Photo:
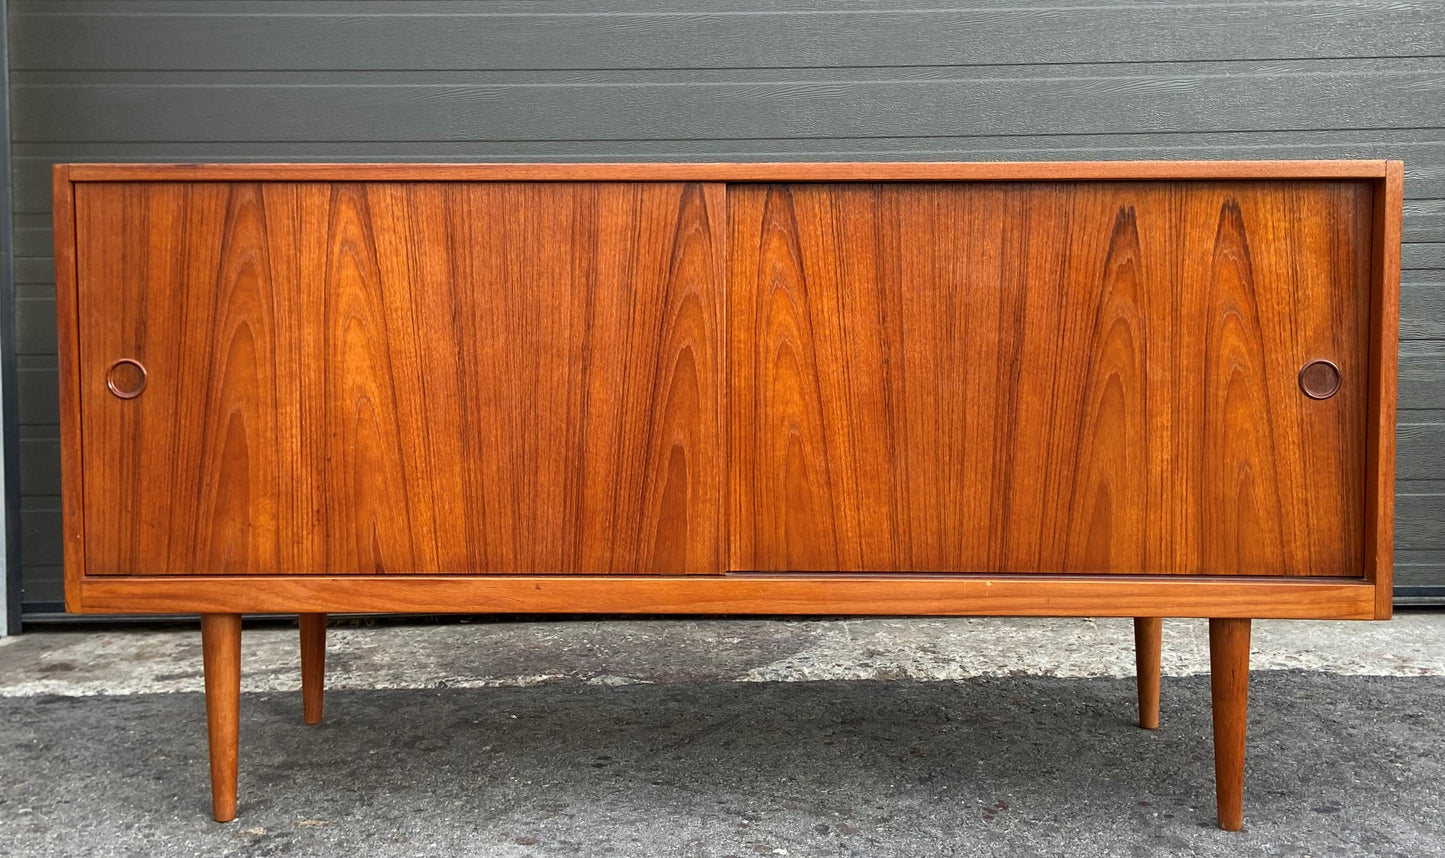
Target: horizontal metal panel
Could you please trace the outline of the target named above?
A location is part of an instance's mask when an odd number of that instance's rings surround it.
[[[716,82],[609,80],[609,72],[590,73],[589,82],[525,83],[328,83],[276,82],[270,85],[195,85],[181,72],[150,83],[27,84],[19,74],[12,82],[12,126],[15,141],[301,141],[323,136],[337,140],[446,141],[682,139],[759,136],[828,138],[842,136],[1039,134],[1065,127],[1078,134],[1433,127],[1445,126],[1445,60],[1411,60],[1228,64],[1228,68],[1174,64],[1133,66],[953,68],[930,74],[881,70],[874,80],[829,69],[828,74],[765,70]]]
[[[53,236],[50,227],[38,228],[25,228],[17,224],[13,230],[14,242],[12,247],[15,255],[21,257],[50,257],[53,247]]]
[[[315,14],[397,14],[407,12],[454,16],[478,13],[480,7],[492,14],[575,14],[584,15],[636,13],[699,14],[703,13],[834,12],[841,6],[838,0],[9,0],[12,4],[36,7],[63,14],[114,14],[127,13],[153,15],[185,13],[202,14],[278,14],[294,12],[300,8]],[[1026,6],[1046,11],[1098,7],[1098,0],[1019,0],[1006,6]],[[921,6],[916,0],[856,0],[848,5],[864,9],[904,10]],[[1283,6],[1298,4],[1301,0],[1249,0],[1249,6]],[[1240,0],[1194,0],[1193,6],[1241,6]],[[952,4],[957,8],[991,8],[990,4],[981,0]],[[1394,0],[1401,5],[1428,5],[1432,0]],[[1385,0],[1358,0],[1359,5],[1384,5]]]
[[[1394,576],[1396,587],[1438,587],[1445,588],[1445,550],[1396,550]]]
[[[322,128],[308,141],[185,141],[93,142],[81,140],[15,142],[16,157],[77,161],[133,160],[150,161],[425,161],[514,160],[520,152],[540,160],[675,160],[661,156],[693,153],[691,160],[749,160],[772,159],[780,153],[796,154],[799,160],[841,160],[840,154],[864,152],[901,159],[950,160],[938,156],[963,152],[995,155],[981,160],[1002,160],[1011,153],[1033,153],[1023,160],[1090,160],[1074,153],[1092,152],[1097,157],[1142,157],[1140,151],[1171,153],[1152,157],[1273,159],[1282,158],[1368,158],[1405,157],[1407,187],[1422,178],[1410,169],[1444,161],[1445,140],[1417,129],[1340,129],[1323,131],[1247,131],[1082,135],[1061,126],[1048,133],[1002,137],[985,135],[836,137],[823,139],[764,137],[691,138],[683,141],[622,140],[618,141],[421,141],[337,140],[326,137]],[[1445,194],[1410,194],[1406,196],[1440,198]]]
[[[26,284],[50,282],[54,281],[53,262],[50,257],[22,257],[13,260],[13,271],[16,284]]]
[[[39,359],[49,365],[37,367],[26,367],[27,360],[23,355],[17,373],[16,396],[18,404],[18,420],[20,424],[53,424],[58,422],[59,415],[58,400],[59,389],[58,372],[54,365],[55,356],[46,356]]]
[[[1427,479],[1419,480],[1397,481],[1397,495],[1445,495],[1445,479]]]
[[[31,498],[22,507],[20,516],[21,534],[21,562],[23,567],[52,565],[57,566],[63,565],[61,514],[57,497],[46,500]]]
[[[57,565],[53,566],[31,565],[23,566],[22,581],[22,599],[28,613],[30,605],[37,603],[62,603],[64,598],[64,573],[63,566]]]
[[[1436,270],[1445,269],[1445,242],[1415,242],[1404,244],[1402,248],[1402,268],[1408,270]]]
[[[1402,239],[1408,242],[1417,241],[1436,242],[1445,241],[1445,199],[1408,200],[1404,206]]]
[[[213,2],[201,13],[192,3],[139,14],[129,6],[62,13],[54,2],[14,2],[11,8],[13,69],[176,69],[371,70],[380,69],[682,69],[1017,64],[1023,56],[1033,63],[1077,63],[1431,56],[1445,54],[1445,7],[1437,3],[1345,2],[1092,6],[974,4],[977,8],[921,9],[892,8],[752,9],[741,3],[661,4],[656,11],[618,12],[612,4],[536,4],[520,14],[508,6],[473,4],[463,14],[437,15],[433,3],[397,4],[379,13],[318,12],[313,2],[270,7],[270,14],[241,13],[242,3]]]
[[[18,354],[33,355],[55,355],[57,348],[56,311],[55,303],[53,299],[20,299],[16,301],[14,339],[15,349]]]
[[[1445,424],[1436,423],[1430,424],[1407,423],[1403,421],[1397,428],[1397,480],[1403,481],[1420,480],[1439,480],[1445,477]],[[1397,488],[1408,492],[1409,486],[1402,484]],[[1410,419],[1407,412],[1401,416],[1405,420]]]
[[[59,453],[59,439],[24,438],[19,440],[20,490],[24,496],[55,496],[61,493]]]
[[[1400,337],[1407,340],[1445,339],[1445,276],[1438,276],[1433,272],[1407,272],[1402,274],[1400,324]]]
[[[1361,76],[1401,80],[1439,72],[1441,57],[1305,59],[1264,62],[1254,60],[1212,62],[1065,64],[860,66],[823,68],[585,69],[508,70],[489,68],[443,71],[373,69],[366,71],[153,70],[144,66],[122,70],[15,70],[11,84],[27,89],[111,87],[117,89],[189,88],[202,90],[247,88],[354,89],[409,88],[475,90],[520,88],[545,90],[595,86],[606,96],[610,90],[637,87],[700,87],[772,85],[971,84],[979,87],[1029,81],[1069,84],[1088,81],[1119,82],[1144,92],[1188,85],[1185,95],[1217,78],[1267,79],[1357,78]],[[1226,124],[1227,130],[1248,130]],[[1405,128],[1411,125],[1375,126]]]
[[[1445,343],[1437,341],[1401,342],[1398,375],[1398,406],[1403,409],[1445,409]]]
[[[1396,522],[1395,537],[1397,550],[1408,551],[1445,551],[1445,494],[1411,494],[1402,492],[1396,495]]]
[[[1425,565],[1398,565],[1395,569],[1394,582],[1398,599],[1413,596],[1411,591],[1417,588],[1433,588],[1428,599],[1414,600],[1420,603],[1437,604],[1442,600],[1442,595],[1434,591],[1445,587],[1445,563]]]

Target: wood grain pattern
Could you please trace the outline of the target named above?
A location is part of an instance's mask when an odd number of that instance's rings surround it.
[[[731,401],[731,568],[740,570],[1045,572],[1360,576],[1364,567],[1362,532],[1370,275],[1371,182],[845,184],[739,185],[729,189]],[[1329,357],[1343,369],[1342,391],[1327,401],[1310,401],[1297,390],[1297,370],[1315,357]]]
[[[1251,622],[1248,618],[1220,618],[1209,620],[1212,710],[1218,825],[1228,831],[1241,831],[1243,819],[1243,801]]]
[[[298,619],[303,711],[303,722],[309,725],[319,724],[322,719],[324,708],[327,615],[323,613],[301,613]]]
[[[60,435],[62,532],[66,611],[78,611],[78,586],[86,573],[81,425],[80,348],[81,339],[76,278],[74,189],[67,165],[55,165],[52,175],[54,255],[55,265]]]
[[[731,575],[683,576],[224,576],[88,577],[80,586],[79,602],[83,611],[101,613],[189,613],[224,610],[264,613],[353,612],[456,613],[767,614],[788,615],[1225,617],[1373,619],[1376,587],[1359,579],[1247,578],[1237,576],[851,575]]]
[[[722,383],[721,186],[676,184],[103,183],[78,185],[80,368],[89,574],[418,573],[695,573],[721,570],[722,458],[719,410]],[[119,401],[105,389],[104,372],[118,358],[137,358],[151,370],[147,390],[135,400]]]
[[[201,618],[201,632],[213,815],[216,822],[227,822],[235,818],[237,798],[241,659],[240,654],[241,617],[238,612],[204,613]]]
[[[1185,161],[1105,160],[1097,161],[951,162],[906,161],[892,162],[616,163],[207,163],[77,163],[68,165],[72,181],[608,181],[715,182],[889,181],[992,181],[1194,179],[1331,179],[1386,177],[1389,160],[1337,160]]]
[[[1134,622],[1134,632],[1136,663],[1136,683],[1140,726],[1145,729],[1159,729],[1162,643],[1162,617],[1135,617]]]

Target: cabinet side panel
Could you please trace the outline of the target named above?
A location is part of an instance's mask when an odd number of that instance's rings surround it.
[[[83,498],[79,369],[79,339],[77,303],[74,189],[68,165],[55,165],[52,172],[52,212],[56,293],[57,352],[59,368],[59,413],[61,422],[62,516],[66,608],[70,611],[80,610],[80,580],[85,574],[84,507]]]
[[[739,570],[1060,572],[1360,576],[1369,183],[1078,183],[755,185],[730,189],[734,563]],[[1300,366],[1314,358],[1331,358],[1342,370],[1340,393],[1323,402],[1305,398],[1296,382]]]
[[[1388,619],[1393,611],[1393,572],[1398,348],[1400,311],[1401,227],[1403,203],[1403,162],[1389,161],[1385,179],[1374,183],[1372,236],[1373,240],[1369,338],[1369,374],[1368,437],[1366,459],[1365,548],[1366,574],[1375,584],[1377,618]]]

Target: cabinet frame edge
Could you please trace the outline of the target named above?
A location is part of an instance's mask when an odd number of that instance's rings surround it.
[[[1319,160],[1315,161],[1232,161],[772,163],[609,164],[55,164],[52,173],[59,377],[65,601],[67,611],[83,613],[182,612],[218,609],[268,612],[357,610],[362,603],[377,602],[361,610],[435,613],[485,611],[648,613],[733,613],[750,606],[753,613],[826,613],[950,615],[1020,614],[1047,616],[1136,616],[1151,607],[1170,616],[1388,619],[1392,613],[1394,473],[1403,161]],[[1177,578],[1170,576],[875,576],[865,588],[876,592],[799,599],[811,587],[864,580],[847,576],[703,576],[697,581],[699,604],[691,608],[659,598],[657,586],[692,589],[671,577],[499,576],[275,576],[99,577],[86,575],[79,372],[76,183],[106,181],[712,181],[949,181],[1271,179],[1374,179],[1365,475],[1365,579]],[[710,600],[735,591],[703,589],[719,581],[773,581],[777,592],[756,604],[719,610]],[[965,581],[982,595],[945,594],[944,602],[901,611],[899,602],[925,598],[949,581]],[[416,600],[392,592],[399,584],[457,593],[462,602]],[[637,599],[636,605],[591,606],[595,596]],[[1131,594],[1099,582],[1116,578],[1137,590]],[[571,602],[561,598],[566,583],[582,586]],[[517,605],[494,608],[494,599]],[[1309,601],[1282,604],[1304,595]],[[1086,586],[1100,595],[1079,593]]]
[[[65,602],[66,610],[72,612],[83,611],[82,584],[85,574],[84,511],[80,384],[80,356],[75,189],[70,165],[56,164],[52,170],[52,191],[60,433],[62,533]]]
[[[1370,298],[1369,305],[1368,384],[1366,417],[1365,490],[1365,577],[1376,587],[1375,619],[1390,619],[1393,609],[1393,571],[1398,345],[1400,303],[1401,235],[1403,212],[1403,161],[1386,161],[1386,174],[1375,183],[1373,201]]]
[[[1279,160],[1189,161],[1142,160],[1132,161],[940,162],[842,162],[502,163],[77,163],[69,165],[71,181],[675,181],[753,182],[864,181],[1002,181],[1334,179],[1383,179],[1389,175],[1391,162],[1383,160]]]
[[[375,575],[89,577],[80,581],[80,608],[89,613],[523,613],[751,615],[1038,616],[1130,616],[1375,619],[1376,587],[1364,579],[1044,574],[983,575],[935,574],[886,575],[733,573],[720,575],[660,576],[493,575],[489,576]]]

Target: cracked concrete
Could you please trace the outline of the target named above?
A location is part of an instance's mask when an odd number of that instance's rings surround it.
[[[1257,622],[1255,626],[1245,833],[1230,835],[1214,829],[1205,623],[1165,621],[1163,729],[1150,733],[1133,726],[1132,638],[1128,620],[945,619],[762,620],[581,620],[423,624],[344,622],[329,635],[327,718],[319,728],[300,725],[295,626],[249,624],[243,640],[243,714],[239,818],[224,827],[209,821],[198,633],[192,628],[65,629],[23,635],[0,644],[0,855],[626,855],[630,856],[825,855],[1445,855],[1445,613],[1413,612],[1388,623]]]

